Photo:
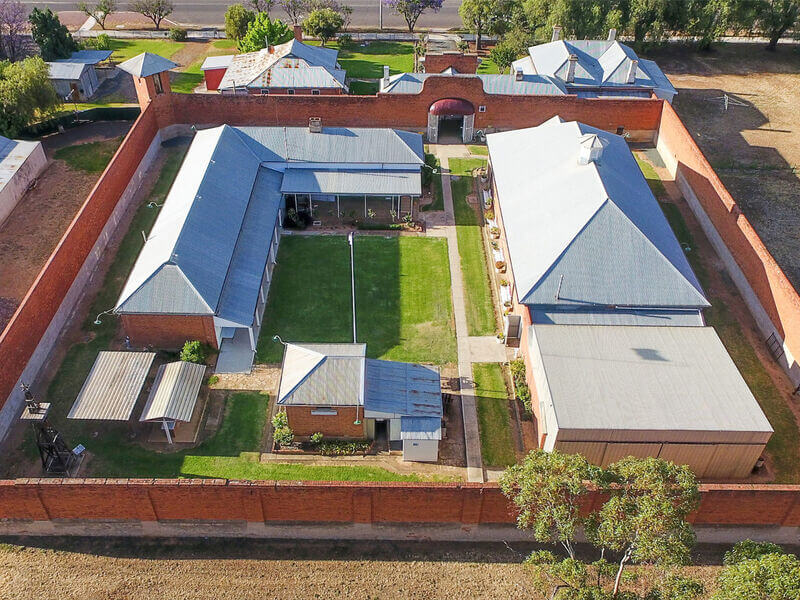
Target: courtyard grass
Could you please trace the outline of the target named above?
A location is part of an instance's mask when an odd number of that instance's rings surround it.
[[[467,196],[473,192],[473,170],[486,164],[485,159],[469,158],[450,158],[449,165],[459,253],[465,290],[468,331],[470,336],[491,335],[496,333],[496,321],[490,283],[490,275],[488,270],[481,228],[481,218],[479,212],[467,203]],[[454,181],[453,175],[459,178]]]
[[[439,211],[444,210],[441,171],[441,163],[437,156],[425,152],[426,164],[430,165],[436,172],[431,174],[431,183],[433,195],[433,201],[429,204],[422,207],[422,212],[433,211]]]
[[[488,146],[484,145],[468,145],[467,147],[469,152],[473,155],[484,156],[488,156]]]
[[[350,82],[348,87],[351,95],[376,95],[379,89],[379,83],[372,81],[360,81],[356,80]]]
[[[343,49],[335,42],[329,42],[326,47],[339,50],[338,61],[349,77],[355,79],[379,79],[383,77],[383,65],[389,66],[391,74],[413,72],[413,44],[406,42],[372,41],[366,46],[354,44]],[[321,45],[318,41],[309,40],[305,42],[312,45]]]
[[[456,362],[456,347],[452,324],[453,317],[446,243],[439,239],[408,237],[386,237],[361,235],[356,237],[355,253],[357,329],[358,341],[367,343],[367,356],[395,360],[443,364]],[[281,362],[283,348],[271,338],[277,334],[287,341],[352,343],[352,316],[349,247],[344,236],[289,236],[282,239],[257,350],[256,361],[262,363]]]
[[[105,168],[121,143],[123,138],[121,137],[109,140],[93,142],[68,146],[58,149],[54,154],[54,158],[65,161],[71,168],[84,171],[88,173],[101,173]]]
[[[697,252],[693,237],[678,207],[670,203],[662,203],[661,207],[682,247],[691,249],[688,254],[689,261],[708,296],[711,306],[703,312],[707,324],[714,328],[775,431],[767,446],[767,450],[773,460],[776,483],[800,483],[800,450],[798,443],[800,432],[796,419],[785,398],[775,384],[743,332],[741,326],[722,299],[710,293],[709,276],[704,262]],[[727,285],[734,285],[723,273]]]
[[[477,69],[477,73],[482,74],[499,74],[500,70],[494,61],[488,56],[481,57],[481,62]]]
[[[662,181],[651,164],[643,159],[637,152],[634,155],[641,171],[645,178],[655,197],[659,200],[666,200],[668,197],[666,190]]]
[[[506,467],[516,463],[516,457],[512,435],[510,410],[509,409],[509,393],[503,371],[503,366],[495,363],[474,363],[472,367],[475,388],[482,455],[485,465],[493,467]]]

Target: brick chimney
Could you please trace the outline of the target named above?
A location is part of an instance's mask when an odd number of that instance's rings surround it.
[[[302,25],[297,24],[293,26],[294,38],[295,40],[303,42],[303,32]]]
[[[630,63],[627,76],[626,83],[631,84],[635,83],[637,73],[638,69],[638,60],[634,59],[630,61]]]
[[[551,42],[559,41],[560,37],[561,29],[563,29],[559,26],[554,26],[553,29],[551,38]]]
[[[566,81],[568,83],[573,83],[575,78],[575,72],[578,59],[577,55],[573,54],[569,54]]]
[[[615,28],[611,28],[609,31],[608,37],[608,41],[615,41],[616,37],[617,31]]]
[[[382,90],[389,86],[390,80],[390,67],[387,65],[383,65],[383,76],[380,83],[380,89]]]
[[[523,69],[519,68],[515,70],[515,80],[518,81],[522,81],[524,77]]]

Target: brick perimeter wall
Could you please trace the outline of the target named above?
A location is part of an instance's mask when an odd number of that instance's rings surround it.
[[[353,483],[198,480],[101,479],[29,479],[0,482],[0,519],[44,521],[59,520],[105,520],[154,521],[177,520],[318,523],[386,523],[513,524],[515,517],[513,508],[495,484]],[[746,485],[702,485],[700,509],[690,518],[696,525],[800,526],[800,486]],[[600,493],[587,497],[584,507],[588,510],[604,500]]]
[[[458,73],[473,74],[477,72],[478,64],[478,58],[476,54],[464,54],[458,53],[426,54],[424,62],[426,73],[441,73],[452,66]]]

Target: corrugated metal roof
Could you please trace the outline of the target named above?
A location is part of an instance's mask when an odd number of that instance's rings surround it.
[[[442,405],[440,375],[436,368],[416,364],[372,359],[366,359],[364,405],[366,413],[402,417],[442,417]]]
[[[144,52],[118,65],[120,69],[136,77],[146,77],[158,73],[171,70],[179,65],[161,56],[148,52]]]
[[[517,80],[514,75],[504,74],[475,74],[441,73],[437,74],[413,73],[403,73],[391,77],[388,86],[382,89],[381,93],[398,94],[416,94],[421,93],[425,80],[429,77],[479,78],[482,82],[484,91],[489,94],[508,95],[566,95],[566,89],[560,81],[554,78],[535,74],[525,74],[521,80]]]
[[[68,80],[79,80],[84,71],[90,68],[87,64],[76,62],[48,62],[47,64],[49,68],[49,79]]]
[[[328,73],[327,77],[321,73],[309,74],[307,81],[324,79],[326,85],[316,85],[312,87],[327,87],[331,85],[343,86],[345,74],[337,64],[338,50],[308,45],[296,40],[275,46],[272,53],[266,48],[255,52],[239,54],[233,57],[220,83],[219,89],[224,90],[235,87],[293,87],[272,83],[267,73],[280,71],[284,69],[301,72],[317,66]],[[275,77],[282,77],[277,73]],[[302,87],[298,83],[295,87]]]
[[[770,424],[713,329],[709,327],[670,327],[533,325],[530,330],[529,349],[534,357],[541,357],[545,377],[537,382],[537,386],[545,386],[549,392],[559,429],[608,431],[641,430],[671,432],[751,432],[753,443],[764,442],[772,431]]]
[[[364,358],[366,350],[366,344],[308,344],[289,343],[285,348],[278,398],[278,405],[334,406],[358,406],[363,404]]]
[[[65,63],[81,63],[89,65],[94,65],[109,59],[112,54],[112,50],[79,50],[71,54],[69,58],[62,59],[58,59],[52,62]]]
[[[68,415],[69,419],[128,421],[130,417],[155,356],[154,352],[133,352],[101,351],[98,356],[79,394]]]
[[[340,69],[330,70],[322,66],[286,67],[277,64],[253,79],[246,87],[253,88],[343,88],[347,72]]]
[[[236,127],[235,130],[262,162],[295,162],[341,164],[371,164],[381,167],[385,164],[399,164],[418,165],[424,162],[424,144],[420,134],[400,130],[367,128],[324,127],[321,133],[311,133],[307,127]]]
[[[441,417],[401,417],[401,440],[442,440],[441,425]]]
[[[419,171],[363,170],[336,170],[286,169],[280,191],[284,193],[292,193],[374,195],[421,195],[421,175]]]
[[[4,188],[37,147],[41,146],[41,142],[37,141],[30,141],[14,140],[0,136],[0,191]]]
[[[548,75],[566,83],[569,55],[575,55],[578,59],[575,66],[574,81],[567,84],[570,89],[582,87],[637,87],[651,89],[665,93],[670,99],[676,93],[675,89],[654,61],[640,59],[630,47],[617,41],[599,40],[559,40],[552,42],[529,47],[529,56],[512,62],[512,72],[519,69],[528,74]],[[628,73],[633,60],[638,60],[634,83],[628,83]]]
[[[234,55],[225,55],[221,56],[207,56],[201,66],[201,70],[211,70],[215,69],[228,68],[234,58]]]
[[[658,204],[623,138],[577,122],[564,122],[557,116],[540,126],[488,135],[487,140],[518,296],[523,303],[548,306],[580,305],[664,308],[702,308],[708,306],[698,281]],[[605,144],[601,158],[584,165],[579,164],[580,140],[587,133],[596,134]]]
[[[534,324],[585,325],[627,325],[650,326],[704,326],[704,321],[701,312],[697,310],[680,311],[676,310],[643,310],[619,308],[615,309],[599,309],[579,309],[575,310],[563,309],[543,309],[531,310],[531,319]]]
[[[160,365],[157,375],[139,421],[146,421],[163,419],[189,422],[191,419],[206,369],[205,365],[181,361]]]

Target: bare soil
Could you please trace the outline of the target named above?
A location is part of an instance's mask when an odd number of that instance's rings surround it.
[[[800,50],[785,45],[772,54],[753,44],[721,44],[716,50],[705,53],[691,52],[676,46],[651,53],[679,91],[673,105],[690,132],[794,286],[800,290],[800,192],[800,130],[796,107],[800,106]],[[727,93],[730,100],[728,110],[724,111],[724,97]]]

